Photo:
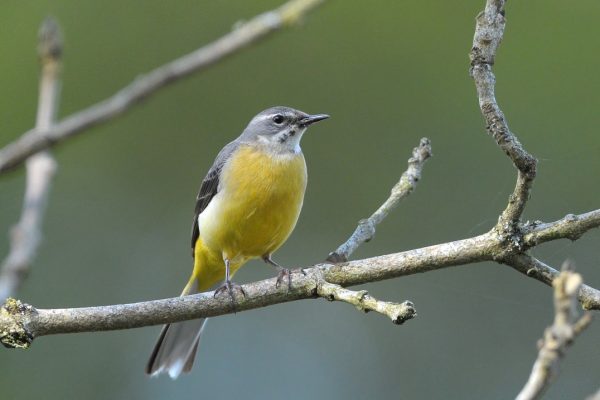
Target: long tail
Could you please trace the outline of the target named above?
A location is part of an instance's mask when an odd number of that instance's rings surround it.
[[[146,367],[146,373],[153,377],[165,371],[172,379],[176,379],[182,372],[189,372],[192,368],[202,331],[207,319],[199,319],[164,325]],[[194,294],[199,292],[196,278],[193,274],[183,291],[182,295]]]

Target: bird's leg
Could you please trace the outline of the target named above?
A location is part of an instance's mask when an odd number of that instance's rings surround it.
[[[240,285],[236,284],[230,280],[230,259],[224,259],[225,267],[225,282],[222,286],[215,290],[214,297],[225,291],[229,293],[234,311],[234,313],[236,308],[236,304],[235,297],[233,291],[235,289],[240,291],[245,298],[246,293]]]
[[[281,266],[271,259],[271,255],[267,254],[262,257],[263,261],[273,266],[278,269],[278,274],[276,283],[276,287],[280,286],[284,278],[287,276],[288,290],[291,289],[291,273],[290,269]]]

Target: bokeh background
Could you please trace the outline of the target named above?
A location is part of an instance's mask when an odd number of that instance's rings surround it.
[[[54,150],[60,166],[45,222],[45,240],[32,272],[18,297],[41,308],[99,305],[170,297],[179,293],[191,270],[189,231],[196,190],[219,149],[239,134],[252,115],[271,105],[288,105],[313,113],[328,112],[333,118],[311,129],[302,142],[310,171],[304,209],[294,234],[276,256],[283,265],[298,266],[319,262],[352,232],[358,219],[368,216],[385,198],[403,170],[411,150],[424,135],[433,141],[434,155],[417,190],[381,225],[374,240],[357,251],[355,258],[401,251],[483,233],[493,225],[515,183],[515,170],[484,130],[467,64],[476,16],[485,1],[382,1],[370,2],[330,1],[313,13],[300,26],[282,32],[196,76],[170,86],[124,116],[94,129]],[[142,370],[160,328],[156,327],[117,332],[43,337],[29,351],[0,351],[1,399],[200,399],[337,399],[362,398],[385,399],[505,399],[514,397],[526,379],[536,355],[536,341],[552,318],[551,289],[506,267],[485,262],[363,286],[378,298],[394,301],[413,300],[420,316],[399,327],[377,314],[362,315],[346,304],[309,300],[214,319],[209,323],[193,373],[174,382],[167,378],[147,379]],[[531,0],[509,3],[507,31],[497,59],[498,98],[512,128],[530,152],[540,158],[539,174],[524,218],[548,221],[599,207],[599,121],[600,3],[590,0],[575,2]],[[237,22],[281,4],[276,0],[247,1],[235,0],[188,1],[130,0],[28,2],[5,0],[0,8],[0,145],[6,144],[33,125],[37,99],[38,65],[35,51],[37,28],[46,14],[56,15],[64,31],[66,45],[60,117],[104,99],[140,74],[222,35]],[[600,322],[581,335],[562,363],[560,376],[547,395],[548,399],[583,398],[600,387]],[[532,252],[555,267],[570,256],[588,283],[600,287],[599,231],[592,231],[575,243],[560,240],[537,248]],[[22,169],[0,178],[0,229],[5,235],[20,211],[24,181]],[[252,262],[236,276],[239,283],[275,275],[263,262]],[[2,239],[0,254],[7,253],[7,239]]]

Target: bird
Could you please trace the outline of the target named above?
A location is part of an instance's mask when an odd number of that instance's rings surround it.
[[[191,236],[193,271],[180,296],[195,294],[216,287],[215,296],[228,292],[235,307],[234,290],[244,291],[231,280],[237,270],[250,260],[259,258],[279,269],[277,285],[287,276],[289,286],[291,282],[290,271],[280,266],[272,258],[273,253],[283,245],[295,227],[302,207],[307,180],[306,164],[300,145],[303,135],[309,126],[330,117],[326,114],[309,114],[289,107],[277,106],[266,109],[254,116],[239,137],[223,147],[202,182],[196,200]],[[167,373],[173,380],[192,369],[201,335],[206,322],[205,318],[164,325],[146,367],[146,373],[152,376]]]

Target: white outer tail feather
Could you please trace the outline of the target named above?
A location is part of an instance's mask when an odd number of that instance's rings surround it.
[[[171,379],[176,379],[183,372],[188,372],[191,370],[202,332],[208,318],[199,319],[164,325],[146,368],[146,373],[154,377],[164,372],[168,373]],[[182,295],[189,295],[198,293],[197,285],[188,283]]]

